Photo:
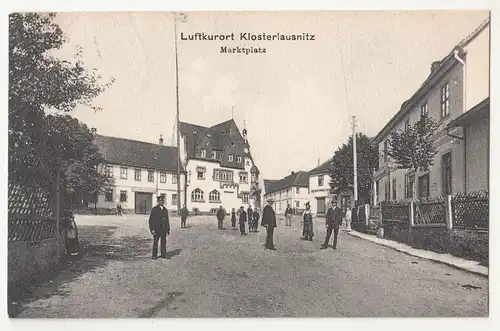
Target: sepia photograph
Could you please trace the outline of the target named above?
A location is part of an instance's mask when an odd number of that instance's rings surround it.
[[[208,11],[10,12],[8,16],[8,316],[13,319],[56,318],[175,318],[365,317],[489,317],[490,55],[490,11],[484,10],[320,11]]]

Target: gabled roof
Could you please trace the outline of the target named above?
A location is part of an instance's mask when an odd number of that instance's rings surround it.
[[[180,122],[180,131],[182,135],[186,137],[187,158],[196,158],[198,148],[205,148],[207,151],[206,158],[210,160],[210,152],[216,150],[220,156],[218,160],[222,166],[242,169],[246,168],[243,162],[237,163],[237,156],[249,156],[251,159],[251,155],[245,155],[244,148],[248,147],[243,138],[234,120],[232,119],[215,125],[211,127],[205,127],[184,122]],[[234,154],[233,160],[229,162],[228,154]]]
[[[309,171],[309,177],[310,175],[321,174],[326,174],[329,172],[332,162],[332,158],[331,158],[320,165],[313,169]]]
[[[177,148],[175,147],[158,145],[156,144],[108,136],[96,135],[94,141],[105,161],[112,164],[134,167],[145,168],[168,171],[177,171]]]
[[[432,86],[439,79],[453,66],[459,62],[454,57],[455,51],[458,51],[458,55],[462,58],[465,52],[464,48],[490,25],[490,18],[488,17],[468,36],[462,40],[444,57],[439,61],[435,61],[436,65],[427,78],[421,85],[417,91],[411,96],[411,98],[403,102],[399,111],[393,116],[373,139],[372,143],[378,144],[390,131],[396,124],[404,118],[414,105]]]
[[[309,187],[309,176],[308,172],[302,171],[297,172],[293,172],[285,178],[278,180],[272,180],[264,179],[265,193],[267,194],[279,191],[291,187]]]

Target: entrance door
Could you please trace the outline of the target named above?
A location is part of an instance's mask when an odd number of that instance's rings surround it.
[[[326,210],[325,198],[323,197],[321,198],[316,198],[317,202],[317,214],[324,214]]]
[[[138,214],[149,214],[152,208],[152,193],[135,192],[135,213]]]
[[[350,208],[351,203],[350,198],[349,196],[342,196],[341,199],[341,209],[344,215],[348,208]]]

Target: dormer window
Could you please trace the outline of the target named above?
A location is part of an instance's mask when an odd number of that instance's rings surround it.
[[[216,151],[212,151],[211,154],[211,158],[215,160],[216,158],[217,160],[217,155]]]
[[[233,158],[234,159],[232,154],[229,154],[228,157],[228,162],[233,162]]]
[[[237,156],[237,163],[241,163],[242,161],[242,160],[241,156]]]
[[[201,151],[200,155],[202,158],[206,157],[206,149],[201,149]]]

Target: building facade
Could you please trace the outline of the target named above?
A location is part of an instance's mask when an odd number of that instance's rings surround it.
[[[95,135],[94,142],[107,163],[101,166],[104,174],[114,180],[114,185],[106,189],[104,193],[96,196],[89,201],[88,206],[92,208],[110,208],[115,209],[119,203],[124,210],[141,214],[148,214],[156,202],[156,198],[161,195],[165,196],[166,206],[170,209],[176,209],[178,196],[177,189],[177,180],[181,180],[181,187],[184,187],[184,174],[177,178],[177,148],[169,146],[164,146],[162,137],[157,144],[99,135]]]
[[[265,191],[264,200],[273,199],[275,212],[279,214],[284,214],[288,204],[298,213],[305,209],[305,203],[309,201],[309,176],[307,172],[303,171],[297,171],[299,172],[294,172],[282,179],[278,180],[264,180]]]
[[[403,104],[398,112],[375,137],[374,142],[379,147],[379,164],[373,176],[374,205],[380,201],[397,200],[416,197],[439,196],[467,191],[467,166],[467,145],[464,139],[463,126],[455,121],[474,106],[489,97],[489,19],[487,19],[470,35],[462,41],[447,55],[440,61],[432,62],[430,74],[415,94]],[[396,169],[395,164],[388,154],[390,133],[403,129],[419,120],[423,116],[432,117],[439,125],[434,141],[437,152],[428,171],[417,171]],[[473,141],[484,140],[484,122],[469,125],[469,137],[478,136]]]
[[[221,204],[228,212],[233,208],[238,209],[243,205],[246,209],[249,205],[260,208],[261,204],[261,194],[260,173],[250,152],[250,146],[247,139],[247,129],[240,132],[234,120],[230,120],[211,127],[204,127],[183,122],[180,123],[181,144],[181,161],[186,171],[187,180],[184,191],[188,209],[203,212],[214,212]]]

